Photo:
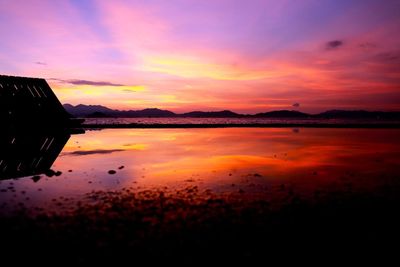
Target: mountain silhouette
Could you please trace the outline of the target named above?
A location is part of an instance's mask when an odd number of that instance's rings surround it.
[[[323,112],[319,114],[315,115],[315,117],[320,118],[331,119],[329,118],[346,119],[399,119],[400,117],[400,112],[388,112],[376,111],[354,110],[328,110],[330,111]]]
[[[70,114],[76,117],[123,117],[127,118],[138,117],[174,117],[177,115],[172,112],[167,110],[163,110],[155,108],[151,108],[140,110],[131,110],[123,111],[110,109],[106,107],[99,105],[85,105],[81,104],[74,106],[69,104],[65,104],[64,107]]]
[[[169,117],[180,117],[203,118],[241,118],[245,117],[262,118],[277,118],[300,119],[314,118],[315,119],[391,119],[400,120],[400,112],[367,111],[363,110],[331,110],[316,114],[310,114],[292,110],[282,110],[259,113],[252,115],[239,114],[229,110],[205,112],[206,111],[195,111],[179,114],[175,113],[171,111],[154,108],[149,108],[141,110],[115,110],[99,105],[86,105],[80,104],[76,106],[69,104],[64,104],[64,109],[74,117],[99,118],[105,118],[109,117],[120,118],[129,118],[152,117],[156,118]]]
[[[304,113],[298,111],[280,110],[278,111],[274,111],[262,113],[255,114],[254,117],[277,118],[307,118],[312,117],[312,115]]]
[[[98,112],[102,113],[106,115],[115,112],[115,110],[110,109],[106,107],[99,105],[86,105],[80,104],[76,106],[74,106],[70,104],[64,104],[63,106],[67,112],[76,117],[86,117],[91,114]]]
[[[207,112],[199,111],[195,111],[181,114],[178,116],[184,117],[188,117],[207,118],[218,118],[218,117],[222,118],[237,117],[241,117],[245,115],[238,114],[234,112],[228,110],[224,110],[222,111]]]

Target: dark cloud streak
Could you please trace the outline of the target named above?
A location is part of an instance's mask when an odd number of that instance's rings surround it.
[[[333,40],[326,43],[326,49],[329,50],[336,49],[343,45],[344,44],[343,41],[339,40]]]
[[[300,107],[300,103],[295,103],[291,106],[296,107],[298,107],[296,108]]]
[[[59,82],[71,84],[76,85],[81,85],[100,86],[112,86],[116,87],[125,86],[124,84],[120,84],[104,81],[95,81],[76,79],[70,79],[66,80],[53,78],[51,80],[59,81]]]

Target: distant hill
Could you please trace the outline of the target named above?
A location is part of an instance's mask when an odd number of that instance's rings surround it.
[[[103,106],[99,105],[82,105],[82,104],[75,106],[68,104],[63,105],[67,112],[76,117],[97,117],[95,118],[104,117],[123,117],[127,118],[136,117],[174,117],[177,115],[171,111],[151,108],[140,110],[126,110],[128,111],[113,110]]]
[[[400,119],[400,112],[388,112],[376,111],[354,110],[328,110],[330,111],[323,112],[314,116],[314,117],[319,118],[323,118],[328,119],[332,118],[341,119]]]
[[[224,111],[206,112],[200,111],[196,111],[185,113],[178,115],[181,117],[188,117],[207,118],[222,118],[237,117],[241,117],[245,115],[238,114],[228,110],[222,110]]]
[[[177,115],[176,114],[172,112],[167,110],[163,110],[155,108],[147,108],[149,109],[137,110],[121,111],[116,113],[116,116],[121,117],[174,117]]]
[[[101,113],[107,115],[114,112],[114,110],[108,108],[100,105],[86,105],[80,104],[76,106],[74,106],[70,104],[64,104],[63,106],[66,110],[67,112],[76,117],[86,117],[91,114],[97,113]]]
[[[112,116],[106,114],[105,113],[96,111],[96,112],[89,114],[84,117],[89,118],[108,118]]]
[[[292,110],[282,110],[260,113],[253,115],[249,115],[239,114],[228,110],[207,112],[203,111],[196,111],[179,114],[166,110],[151,108],[140,110],[127,110],[123,111],[119,110],[115,110],[99,105],[86,105],[80,104],[76,106],[68,104],[63,104],[64,107],[68,113],[75,117],[90,117],[95,118],[108,117],[123,118],[156,117],[181,117],[204,118],[239,118],[243,117],[266,118],[277,118],[304,119],[308,118],[323,119],[381,119],[400,120],[400,112],[365,111],[363,110],[331,110],[317,114],[309,114]]]
[[[262,113],[255,114],[254,117],[275,118],[307,118],[312,117],[312,115],[304,113],[298,111],[280,110],[278,111],[274,111]]]

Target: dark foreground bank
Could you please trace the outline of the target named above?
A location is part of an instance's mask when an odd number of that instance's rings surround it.
[[[388,186],[382,186],[371,192],[352,190],[351,185],[346,189],[316,190],[312,196],[305,198],[296,193],[295,189],[283,184],[276,187],[265,187],[256,194],[241,190],[227,194],[220,194],[207,190],[200,191],[197,186],[190,186],[180,190],[171,190],[164,188],[145,190],[127,188],[117,191],[98,191],[87,194],[85,199],[71,203],[61,197],[54,202],[64,212],[50,213],[36,209],[34,214],[21,204],[18,212],[11,215],[1,215],[0,227],[2,257],[7,257],[14,262],[50,264],[64,263],[77,264],[112,264],[133,263],[145,259],[147,263],[155,261],[173,261],[181,264],[218,259],[229,262],[243,259],[253,261],[269,262],[273,259],[282,262],[303,260],[312,261],[322,256],[328,262],[348,258],[365,261],[371,258],[378,258],[382,262],[389,260],[397,260],[400,220],[398,215],[400,200],[400,185],[396,182]]]

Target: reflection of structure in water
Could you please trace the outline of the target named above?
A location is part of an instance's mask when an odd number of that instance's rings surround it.
[[[39,125],[43,127],[64,127],[71,126],[70,116],[65,110],[47,83],[45,79],[7,76],[0,75],[0,121],[1,125],[6,125],[10,128],[24,128]]]
[[[34,133],[27,135],[28,134],[5,133],[7,134],[0,133],[0,179],[18,178],[19,177],[34,175],[43,173],[49,170],[71,135],[67,133]]]

